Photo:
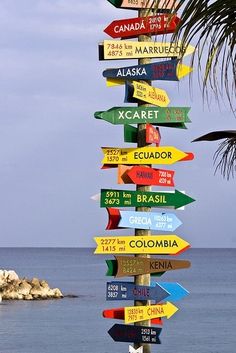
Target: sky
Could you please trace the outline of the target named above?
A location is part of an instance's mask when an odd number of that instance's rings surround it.
[[[88,0],[83,2],[76,0],[0,0],[0,196],[0,232],[1,246],[72,247],[95,247],[93,236],[118,235],[133,235],[132,230],[105,231],[107,220],[106,210],[99,207],[99,203],[91,200],[91,196],[98,193],[101,188],[135,189],[133,185],[119,186],[116,182],[116,170],[101,170],[101,146],[134,147],[123,142],[123,126],[114,126],[101,120],[94,119],[94,111],[106,110],[114,106],[124,106],[124,86],[107,88],[102,73],[105,68],[133,65],[138,61],[98,61],[98,43],[109,38],[102,30],[115,19],[137,17],[137,11],[116,9],[107,0]],[[192,151],[195,155],[194,161],[179,163],[166,167],[175,171],[176,189],[183,190],[197,201],[176,212],[183,223],[175,233],[190,242],[192,247],[236,247],[234,200],[236,196],[235,180],[226,181],[219,173],[214,176],[213,155],[218,143],[190,143],[195,138],[212,130],[235,129],[235,119],[226,100],[221,102],[221,107],[211,98],[209,107],[203,101],[198,82],[197,68],[194,70],[191,88],[187,78],[177,82],[155,82],[154,86],[167,90],[172,106],[189,106],[191,123],[186,130],[161,128],[161,145],[172,145],[184,151]],[[152,188],[157,191],[162,189]]]

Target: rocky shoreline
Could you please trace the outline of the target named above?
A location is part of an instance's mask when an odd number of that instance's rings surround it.
[[[54,299],[60,299],[64,297],[62,293],[59,288],[50,288],[49,284],[45,280],[41,280],[37,278],[30,279],[24,278],[20,278],[15,271],[11,270],[0,270],[0,300],[31,300]]]

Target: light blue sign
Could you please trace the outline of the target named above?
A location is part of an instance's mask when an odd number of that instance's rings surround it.
[[[174,302],[182,299],[189,294],[189,291],[187,290],[182,286],[178,283],[174,282],[173,283],[169,282],[151,282],[151,286],[156,287],[154,286],[159,285],[171,294],[169,296],[165,298],[165,301]]]
[[[146,229],[162,231],[168,231],[172,232],[176,230],[182,223],[175,214],[171,213],[142,212],[128,211],[120,211],[121,218],[119,222],[119,228]]]

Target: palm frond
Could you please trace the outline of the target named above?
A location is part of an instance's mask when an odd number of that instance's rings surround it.
[[[192,142],[205,141],[215,141],[221,139],[225,139],[220,144],[214,155],[213,159],[215,164],[217,163],[215,170],[215,174],[220,169],[221,174],[228,179],[232,176],[233,178],[236,167],[236,130],[226,130],[224,131],[214,131],[199,137],[193,140]]]
[[[231,137],[233,138],[228,138],[220,144],[214,155],[214,165],[217,162],[216,169],[215,167],[215,172],[217,172],[217,170],[220,170],[221,174],[229,180],[230,176],[234,177],[234,174],[236,170],[236,137]]]
[[[223,131],[217,131],[211,132],[207,134],[201,136],[193,140],[192,142],[205,141],[213,141],[221,139],[230,138],[236,138],[236,130],[225,130]]]
[[[196,50],[193,56],[193,61],[197,59],[199,69],[203,66],[203,92],[207,92],[207,84],[211,87],[217,97],[221,96],[223,91],[227,95],[233,110],[235,109],[234,103],[236,92],[236,4],[236,0],[186,0],[185,2],[181,2],[175,11],[183,4],[182,9],[181,21],[177,27],[176,33],[173,36],[172,40],[181,40],[183,50],[191,41],[196,40]]]

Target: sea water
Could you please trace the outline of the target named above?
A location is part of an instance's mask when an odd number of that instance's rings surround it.
[[[5,301],[0,304],[0,353],[124,353],[128,352],[129,343],[114,342],[107,332],[115,323],[123,323],[121,321],[102,318],[102,311],[107,308],[111,308],[134,305],[132,301],[116,301],[110,302],[105,300],[106,281],[115,279],[111,277],[106,277],[106,268],[105,259],[113,256],[93,255],[93,249],[61,248],[1,248],[0,253],[0,269],[13,269],[22,277],[46,279],[51,287],[59,287],[64,294],[76,294],[79,298],[67,298],[60,300],[30,301]],[[190,249],[177,258],[190,260],[192,264],[190,269],[171,271],[156,280],[167,282],[178,282],[190,291],[190,295],[178,302],[174,303],[179,309],[177,313],[168,320],[164,318],[164,324],[160,337],[162,344],[151,346],[152,352],[169,353],[236,353],[236,249]],[[133,278],[124,278],[125,282]]]

